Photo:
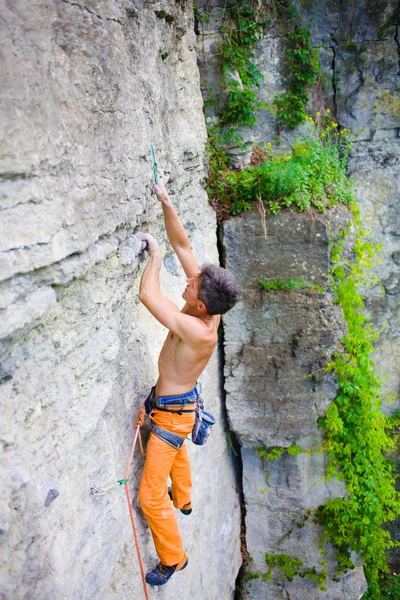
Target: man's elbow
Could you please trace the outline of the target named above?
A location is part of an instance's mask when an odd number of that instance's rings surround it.
[[[157,304],[158,294],[155,292],[152,293],[148,290],[144,289],[139,292],[139,300],[145,307],[149,309],[156,304]]]
[[[148,294],[143,290],[142,289],[139,293],[139,301],[146,306],[148,301]]]

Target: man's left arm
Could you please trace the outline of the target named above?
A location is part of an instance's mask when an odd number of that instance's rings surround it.
[[[175,209],[164,185],[160,179],[159,184],[155,184],[154,188],[157,198],[162,205],[164,219],[167,235],[171,245],[177,256],[188,278],[193,277],[199,273],[200,268],[192,250],[189,238]]]

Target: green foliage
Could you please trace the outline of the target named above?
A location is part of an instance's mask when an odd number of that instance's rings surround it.
[[[229,168],[227,155],[220,148],[225,140],[212,128],[209,139],[210,165],[210,176],[207,187],[211,197],[218,199],[218,203],[226,206],[231,214],[236,214],[249,209],[252,203],[262,198],[269,211],[275,215],[280,209],[293,206],[303,213],[313,208],[321,212],[337,203],[350,204],[354,201],[351,185],[346,175],[345,167],[349,148],[345,144],[346,131],[338,133],[336,124],[326,116],[322,127],[317,123],[313,128],[312,135],[295,140],[290,150],[273,152],[269,147],[264,153],[264,159],[261,164],[237,171]]]
[[[344,238],[350,233],[350,224],[343,233],[340,243],[331,249],[331,285],[347,323],[347,332],[342,341],[342,351],[335,353],[326,370],[335,375],[340,391],[318,424],[326,430],[323,445],[329,459],[328,477],[336,476],[346,482],[347,497],[329,500],[317,510],[315,517],[324,529],[324,539],[334,545],[339,568],[338,574],[354,567],[349,553],[352,549],[362,557],[369,587],[365,598],[372,600],[399,597],[399,579],[387,575],[386,550],[396,545],[381,525],[395,519],[400,513],[399,493],[395,489],[395,476],[392,463],[384,456],[395,448],[389,431],[400,426],[398,415],[390,419],[380,412],[379,381],[375,374],[371,355],[377,335],[363,313],[362,287],[367,283],[366,272],[376,258],[376,248],[369,240],[363,228],[346,170],[349,148],[346,129],[339,131],[336,123],[316,113],[316,124],[305,112],[308,86],[317,83],[320,73],[317,50],[312,47],[310,31],[302,25],[299,15],[287,0],[275,0],[280,22],[287,21],[289,28],[285,57],[287,90],[275,99],[278,125],[291,128],[307,120],[316,127],[308,135],[295,140],[289,150],[273,151],[271,143],[261,149],[255,149],[256,159],[250,167],[236,171],[230,167],[227,151],[243,141],[234,129],[239,125],[255,126],[255,110],[262,105],[256,97],[262,75],[252,61],[252,51],[266,24],[263,12],[257,12],[252,1],[235,1],[229,19],[223,26],[223,43],[221,47],[221,68],[225,102],[218,112],[219,124],[211,124],[208,131],[209,175],[207,186],[214,205],[222,217],[229,213],[234,215],[249,209],[256,202],[272,214],[291,206],[302,212],[313,210],[322,212],[336,204],[346,204],[352,212],[355,236],[353,261],[348,260],[343,254]],[[269,570],[263,577],[268,580],[277,566],[282,578],[290,580],[296,575],[315,581],[323,591],[327,575],[324,567],[319,573],[315,567],[303,567],[302,560],[283,554],[266,554]],[[293,279],[288,281],[260,282],[264,289],[288,291],[305,287],[307,282]],[[259,448],[260,455],[267,460],[277,459],[286,449],[282,448]],[[294,445],[286,451],[295,455],[302,450]],[[337,71],[335,82],[337,87],[340,78]],[[211,100],[217,106],[217,97]]]
[[[363,313],[363,302],[360,290],[367,282],[365,273],[376,259],[377,247],[371,244],[361,224],[358,209],[353,205],[353,226],[356,234],[354,247],[355,259],[353,263],[343,257],[343,239],[349,232],[350,226],[344,231],[342,240],[332,251],[331,284],[336,296],[336,301],[342,308],[348,331],[342,339],[343,351],[335,353],[332,361],[326,366],[326,370],[335,373],[339,391],[335,400],[329,407],[324,418],[319,420],[319,425],[325,429],[324,447],[329,458],[328,476],[335,475],[346,482],[347,497],[331,499],[317,509],[317,520],[324,528],[324,537],[336,547],[340,573],[353,567],[349,553],[350,548],[361,555],[370,592],[374,598],[380,598],[379,579],[389,571],[386,562],[386,550],[396,545],[381,525],[395,519],[400,513],[400,495],[395,489],[395,475],[392,464],[384,455],[394,449],[394,442],[387,430],[394,423],[379,410],[381,403],[379,393],[380,383],[374,372],[374,363],[371,358],[373,342],[378,336]]]
[[[270,569],[262,577],[264,581],[270,580],[274,568],[278,566],[280,574],[282,580],[292,581],[296,575],[316,582],[322,591],[326,591],[325,583],[327,578],[327,571],[324,569],[318,573],[315,567],[303,567],[303,563],[301,559],[291,557],[287,554],[283,553],[274,555],[272,554],[266,553],[265,560]]]
[[[279,456],[285,452],[290,455],[295,456],[300,454],[304,451],[296,444],[292,444],[289,448],[281,447],[273,447],[269,449],[263,447],[259,447],[258,450],[259,456],[267,460],[276,460]]]
[[[303,277],[291,279],[283,280],[277,280],[267,281],[263,279],[259,280],[259,284],[267,291],[278,291],[289,292],[297,289],[301,289],[318,290],[321,294],[324,290],[321,286],[312,284]]]
[[[233,0],[230,7],[222,9],[223,17],[220,32],[222,40],[219,49],[221,76],[221,83],[224,93],[222,97],[222,106],[217,106],[221,98],[213,97],[207,102],[218,108],[217,112],[221,126],[241,126],[246,125],[252,127],[256,124],[255,112],[259,107],[269,108],[257,97],[263,75],[253,60],[253,51],[262,34],[270,24],[266,10],[253,0]],[[312,45],[310,29],[302,24],[301,17],[289,0],[276,0],[275,5],[276,20],[287,28],[282,36],[285,40],[284,67],[286,78],[286,91],[275,97],[273,104],[275,104],[278,129],[285,127],[292,128],[306,120],[305,106],[308,100],[307,88],[318,81],[321,74],[321,69],[318,57],[318,49]],[[210,23],[210,14],[205,8],[202,12],[194,5],[196,22]]]
[[[263,580],[266,581],[270,580],[273,570],[275,566],[279,566],[281,578],[285,580],[292,581],[294,576],[298,574],[299,568],[303,566],[303,562],[298,558],[293,558],[288,555],[284,553],[278,554],[273,555],[273,554],[266,553],[265,557],[265,561],[269,567],[269,569],[265,575],[263,576]]]
[[[305,122],[307,116],[305,109],[308,100],[307,87],[316,84],[321,74],[321,69],[318,57],[320,52],[312,44],[310,30],[302,25],[301,16],[288,0],[277,0],[276,5],[279,21],[286,21],[291,31],[286,35],[285,52],[286,91],[275,97],[274,101],[277,111],[277,120],[278,128],[286,127],[293,130],[298,124]]]
[[[397,430],[397,434],[399,432],[400,424],[400,409],[396,409],[390,417],[388,417],[388,427],[389,431],[392,431]]]
[[[249,581],[260,578],[260,574],[256,571],[247,571],[244,576],[243,579],[245,581]]]
[[[296,456],[300,455],[303,451],[297,444],[292,444],[287,450],[287,452],[289,455]]]
[[[259,447],[258,450],[259,456],[265,459],[266,460],[276,460],[280,455],[286,451],[286,448],[282,447],[274,447],[270,449]]]
[[[224,90],[223,103],[219,108],[218,113],[220,125],[227,126],[247,125],[251,127],[256,124],[255,111],[264,104],[258,99],[257,94],[262,76],[261,72],[255,65],[252,59],[252,51],[265,28],[268,24],[263,13],[259,11],[252,0],[234,0],[230,9],[225,9],[223,21],[220,32],[222,37],[222,41],[219,48],[221,75],[221,84]],[[217,106],[218,98],[213,98],[212,102]]]
[[[400,575],[393,573],[383,578],[379,581],[379,592],[381,600],[398,600],[400,597]],[[374,600],[377,598],[376,594],[372,591],[370,587],[364,595],[362,600]]]
[[[208,12],[201,12],[198,5],[195,2],[193,5],[195,21],[206,24],[210,23],[210,16],[213,16],[208,14]]]

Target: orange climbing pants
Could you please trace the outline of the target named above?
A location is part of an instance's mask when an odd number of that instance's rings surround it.
[[[139,498],[141,506],[151,530],[156,550],[162,564],[169,566],[175,565],[183,559],[185,553],[173,506],[178,509],[182,508],[187,505],[191,508],[191,490],[192,484],[190,463],[185,441],[179,451],[159,438],[152,432],[147,446],[145,463],[139,491]],[[185,437],[192,431],[195,420],[195,413],[176,415],[171,412],[164,412],[153,410],[149,415],[155,425],[179,435]],[[172,489],[173,505],[168,494],[168,476],[172,482]]]

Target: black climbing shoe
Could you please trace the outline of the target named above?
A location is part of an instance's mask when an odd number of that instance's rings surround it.
[[[180,508],[181,513],[185,515],[189,515],[193,512],[192,511],[191,503],[187,503],[181,510]],[[172,502],[173,500],[172,495],[172,491],[171,487],[168,487],[168,494],[171,500]],[[186,506],[189,507],[190,505],[190,508],[185,508]]]
[[[147,573],[145,579],[148,584],[154,586],[160,586],[166,584],[172,576],[175,573],[182,570],[188,565],[188,559],[185,553],[185,555],[181,562],[177,564],[172,566],[168,566],[164,565],[160,562],[153,570]]]
[[[182,509],[179,510],[185,515],[190,515],[192,512],[191,503],[187,503]],[[190,505],[190,508],[185,508],[186,506],[189,507]]]

